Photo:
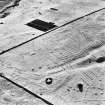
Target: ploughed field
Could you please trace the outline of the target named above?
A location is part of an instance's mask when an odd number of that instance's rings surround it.
[[[66,0],[18,0],[12,1],[2,9],[0,13],[0,105],[104,105],[105,103],[105,1],[103,0]],[[8,2],[2,0],[0,3],[1,6]]]

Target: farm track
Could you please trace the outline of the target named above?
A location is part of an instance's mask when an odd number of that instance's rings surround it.
[[[22,42],[22,43],[8,49],[1,52],[0,53],[1,56],[3,54],[14,49],[23,45],[36,39],[43,36],[56,30],[68,25],[74,22],[86,17],[95,13],[100,12],[100,11],[105,9],[105,7],[103,8],[102,8],[92,12],[80,17],[66,23],[60,26],[53,29],[49,31],[47,31],[47,32],[35,37],[28,40],[24,42]]]

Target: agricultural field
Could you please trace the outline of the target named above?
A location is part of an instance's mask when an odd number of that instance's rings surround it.
[[[104,105],[105,103],[105,0],[0,0],[0,105]]]

